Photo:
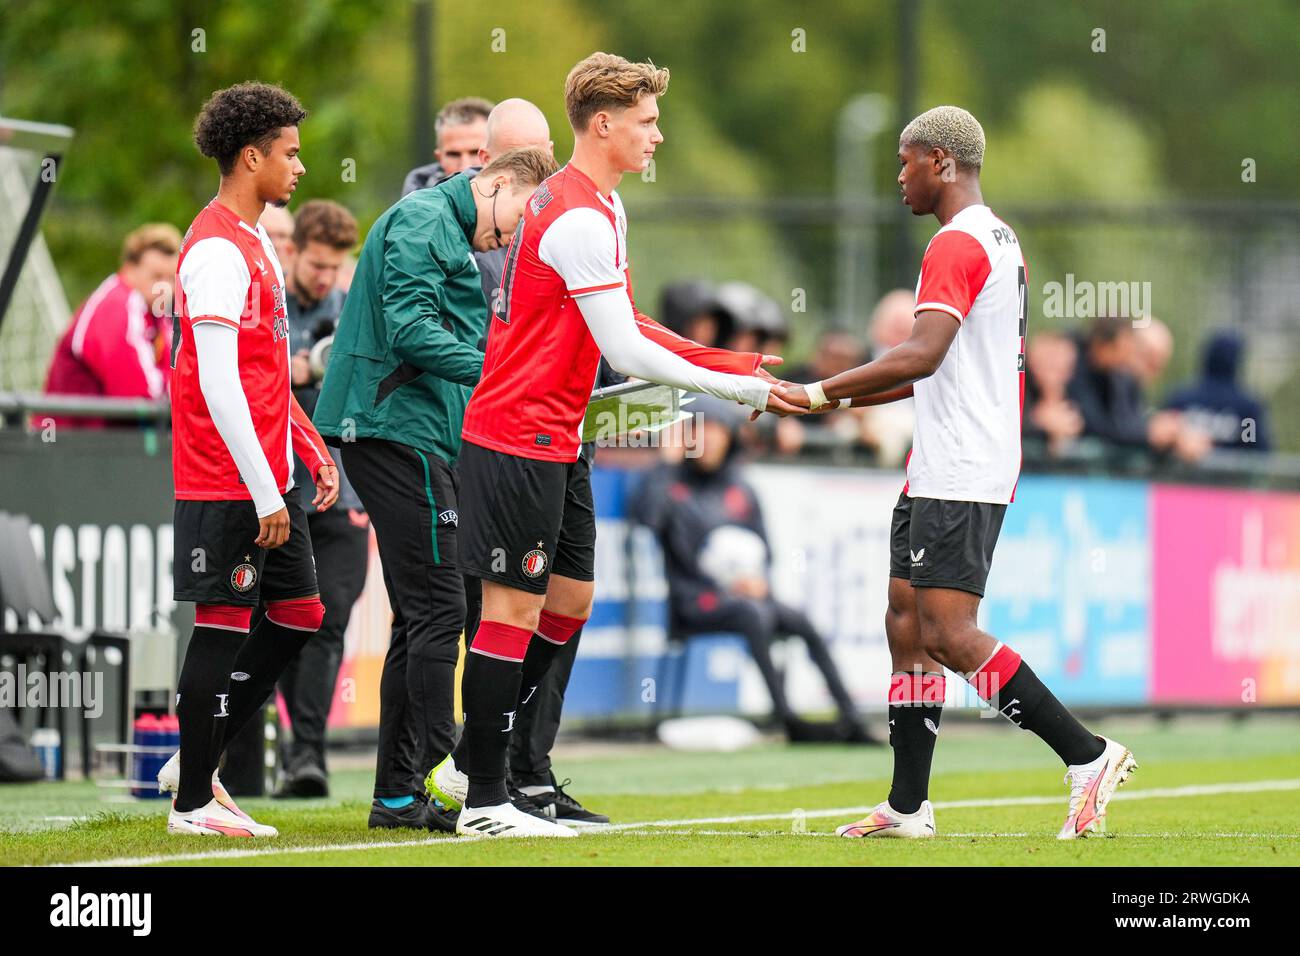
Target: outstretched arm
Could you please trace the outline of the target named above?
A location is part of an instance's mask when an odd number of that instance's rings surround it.
[[[633,317],[631,304],[622,287],[580,296],[576,300],[595,342],[611,365],[619,372],[647,380],[741,402],[759,409],[789,413],[794,411],[773,389],[771,384],[753,375],[737,375],[714,371],[694,365],[641,334]]]

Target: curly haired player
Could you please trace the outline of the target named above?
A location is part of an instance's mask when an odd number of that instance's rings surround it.
[[[201,153],[216,160],[221,174],[219,193],[193,220],[180,252],[176,300],[181,328],[172,381],[175,599],[197,603],[195,625],[177,686],[181,747],[159,774],[159,788],[176,792],[167,824],[170,833],[248,837],[278,835],[241,811],[220,784],[216,769],[225,742],[264,704],[284,668],[318,629],[323,616],[306,516],[292,481],[294,453],[307,464],[318,489],[313,503],[327,509],[338,497],[338,474],[321,438],[291,393],[289,344],[283,273],[270,238],[258,221],[267,204],[286,205],[305,169],[300,160],[298,126],[307,114],[293,96],[276,86],[245,82],[212,94],[195,123],[195,141]],[[265,603],[265,616],[249,634],[252,611]]]

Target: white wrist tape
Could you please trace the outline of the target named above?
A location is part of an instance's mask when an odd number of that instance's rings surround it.
[[[818,381],[804,386],[810,402],[810,410],[814,411],[830,403],[826,396],[822,382]]]

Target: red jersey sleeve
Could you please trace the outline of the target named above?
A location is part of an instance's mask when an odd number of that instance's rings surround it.
[[[990,273],[991,265],[988,256],[980,242],[968,233],[955,230],[938,233],[929,245],[923,258],[915,312],[934,310],[950,314],[960,322],[964,320]]]
[[[311,421],[294,396],[291,395],[290,416],[290,427],[294,452],[308,467],[314,481],[321,467],[328,465],[334,467],[335,463],[329,454],[323,440]]]
[[[641,334],[694,365],[714,371],[749,376],[755,375],[762,365],[762,354],[749,352],[735,352],[730,350],[705,346],[677,334],[637,310],[633,295],[630,269],[626,273],[626,284],[635,320]]]
[[[95,373],[103,387],[103,395],[111,397],[133,397],[155,399],[163,395],[165,383],[145,316],[146,302],[137,292],[123,297],[114,297],[100,306],[92,316],[84,341],[82,359]]]

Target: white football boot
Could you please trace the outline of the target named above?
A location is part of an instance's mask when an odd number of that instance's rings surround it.
[[[236,815],[214,798],[205,806],[186,812],[177,811],[174,801],[168,817],[167,832],[172,834],[234,837],[238,838],[261,837],[277,837],[279,832],[274,827],[258,824],[248,818]]]
[[[1057,837],[1061,840],[1077,839],[1104,827],[1104,820],[1109,800],[1137,766],[1134,756],[1124,745],[1105,737],[1097,736],[1106,745],[1101,755],[1089,764],[1068,766],[1064,780],[1071,788],[1067,818]]]
[[[572,838],[578,835],[577,831],[522,812],[508,802],[502,804],[481,808],[461,807],[456,826],[456,833],[460,835],[495,838],[524,837]]]
[[[253,835],[271,836],[278,835],[274,828],[257,824],[250,815],[241,810],[219,780],[219,771],[214,770],[212,777],[213,798],[219,804],[236,817],[255,828],[272,832]],[[178,793],[180,776],[180,754],[179,749],[164,765],[157,774],[158,787],[160,792]]]
[[[837,836],[851,838],[877,837],[884,838],[928,838],[936,835],[934,810],[930,800],[925,800],[914,814],[902,814],[897,812],[885,801],[878,805],[863,819],[851,824],[842,825],[836,829]]]

